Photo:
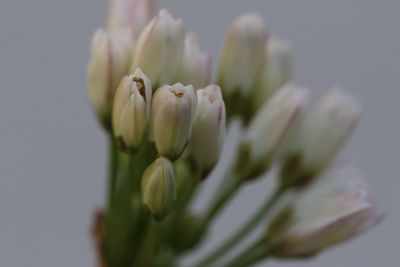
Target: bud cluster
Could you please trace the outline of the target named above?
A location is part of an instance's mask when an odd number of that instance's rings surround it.
[[[262,17],[255,14],[244,14],[233,21],[224,38],[216,76],[216,84],[212,84],[211,61],[210,54],[200,50],[196,34],[185,31],[182,21],[175,19],[164,8],[157,13],[153,0],[111,0],[106,30],[98,29],[92,39],[90,58],[87,70],[89,100],[99,121],[111,138],[110,163],[110,192],[105,231],[110,231],[104,238],[106,257],[116,257],[117,261],[110,260],[109,266],[162,266],[154,262],[175,262],[175,257],[197,245],[203,238],[213,220],[247,181],[254,180],[276,164],[279,177],[277,190],[250,222],[235,236],[197,267],[214,266],[213,261],[238,244],[262,219],[287,192],[292,198],[275,215],[260,243],[250,249],[234,266],[248,266],[254,256],[258,261],[267,255],[282,258],[301,258],[315,255],[327,248],[347,240],[369,229],[380,221],[375,205],[370,199],[367,185],[362,175],[353,168],[336,166],[336,158],[356,126],[361,114],[361,108],[351,96],[336,88],[330,90],[312,107],[308,109],[310,90],[298,86],[292,82],[293,53],[289,44],[276,37],[270,37]],[[220,159],[225,138],[226,122],[235,116],[243,122],[237,155],[209,208],[204,214],[195,214],[187,208],[201,181],[209,175]],[[142,215],[147,211],[160,223],[174,208],[177,212],[158,229],[160,236],[155,236],[155,230],[143,226],[150,221]],[[150,251],[153,247],[166,248],[161,257]],[[137,263],[132,260],[132,255],[140,255]],[[270,251],[257,250],[260,244]]]

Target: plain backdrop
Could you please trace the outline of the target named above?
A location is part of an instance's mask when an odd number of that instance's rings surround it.
[[[85,71],[88,58],[88,48],[92,33],[104,24],[108,0],[0,0],[0,253],[0,266],[11,267],[35,266],[46,267],[94,266],[94,259],[88,233],[91,211],[102,204],[103,199],[106,151],[105,138],[95,122],[87,101]],[[203,48],[211,51],[215,62],[223,35],[231,20],[243,12],[256,11],[264,17],[272,34],[290,41],[296,50],[295,81],[300,85],[312,88],[316,96],[333,85],[339,85],[352,93],[364,106],[363,121],[342,156],[345,160],[353,160],[370,178],[376,201],[386,214],[386,219],[380,226],[364,236],[327,252],[311,262],[270,262],[269,267],[289,266],[360,267],[398,267],[400,228],[399,190],[400,186],[399,158],[400,116],[399,100],[400,56],[400,2],[396,0],[269,0],[234,1],[230,0],[159,0],[160,6],[168,8],[175,17],[183,18],[186,29],[196,31]],[[230,234],[251,212],[270,189],[271,183],[267,181],[247,187],[218,222],[205,246],[196,255],[187,257],[184,262],[190,262],[209,251],[224,237]],[[205,203],[217,181],[210,179],[199,205]]]

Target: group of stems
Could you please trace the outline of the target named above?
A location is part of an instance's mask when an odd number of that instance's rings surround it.
[[[280,199],[285,192],[284,186],[278,186],[276,190],[266,199],[258,210],[230,237],[212,250],[212,252],[193,266],[196,267],[208,267],[212,266],[231,267],[245,267],[264,259],[268,256],[268,243],[265,238],[261,238],[233,259],[223,265],[215,265],[228,253],[249,235],[262,221]],[[125,199],[122,201],[134,202],[141,201],[140,196],[140,177],[151,159],[147,156],[143,155],[129,156],[129,160],[126,168],[125,173],[121,173],[120,158],[121,154],[118,150],[115,141],[111,138],[109,142],[109,171],[108,194],[108,213],[115,209],[118,189],[121,177],[125,177],[127,183],[120,186],[129,186],[127,195],[137,195],[135,199]],[[221,187],[216,196],[210,204],[204,216],[203,225],[204,230],[210,227],[213,222],[230,201],[239,191],[245,181],[230,171],[223,181]],[[135,227],[140,227],[134,231],[141,232],[141,237],[138,241],[137,235],[133,243],[137,250],[135,262],[145,265],[145,257],[154,258],[152,249],[160,236],[165,235],[161,233],[157,233],[158,224],[148,218],[142,218],[139,221],[131,216],[140,215],[140,210],[133,215],[129,216],[128,223],[135,221]],[[199,188],[199,182],[193,182],[190,186],[189,190],[182,196],[171,221],[172,228],[176,224],[180,217],[184,215]],[[123,212],[131,212],[129,203]],[[141,203],[137,205],[142,208]],[[132,235],[128,233],[120,233],[125,234]]]

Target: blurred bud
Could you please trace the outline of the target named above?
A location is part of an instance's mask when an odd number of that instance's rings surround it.
[[[130,30],[133,36],[136,39],[144,28],[150,21],[155,15],[156,9],[155,4],[153,0],[111,0],[110,8],[109,10],[107,28],[111,31],[113,30],[126,29]]]
[[[125,76],[118,87],[115,96],[114,101],[112,118],[114,135],[118,143],[123,150],[134,152],[138,149],[142,142],[147,128],[150,113],[152,89],[150,82],[140,69],[136,69],[135,73],[129,76]]]
[[[182,64],[177,79],[184,84],[192,84],[196,89],[204,87],[210,83],[211,75],[211,58],[209,53],[202,53],[199,48],[197,37],[194,33],[190,33],[186,35],[185,42],[185,51]]]
[[[267,31],[262,18],[255,14],[245,14],[236,19],[232,24],[226,35],[221,53],[218,78],[223,90],[228,94],[232,93],[236,90],[240,90],[242,94],[246,96],[250,95],[254,85],[262,71],[264,62],[265,48],[267,37]]]
[[[340,168],[332,169],[325,173],[313,184],[300,193],[299,197],[295,198],[273,221],[269,230],[268,236],[272,245],[273,255],[277,257],[292,257],[296,258],[313,256],[332,246],[339,244],[368,230],[381,221],[382,216],[378,214],[375,205],[371,202],[368,190],[368,186],[364,178],[356,169],[347,166]]]
[[[99,120],[106,129],[111,129],[111,114],[114,94],[119,82],[127,73],[129,69],[129,64],[131,55],[132,41],[131,37],[124,31],[117,31],[110,33],[106,32],[103,30],[97,30],[92,38],[90,59],[87,70],[88,82],[88,91],[89,99],[93,108],[96,113]]]
[[[349,96],[339,90],[335,89],[328,92],[319,102],[313,110],[305,116],[304,120],[300,126],[292,150],[288,152],[287,160],[284,167],[285,175],[288,183],[298,184],[301,185],[309,181],[330,164],[350,136],[357,124],[361,113],[361,107]]]
[[[162,156],[175,160],[181,155],[190,138],[197,104],[197,98],[194,88],[190,85],[186,87],[179,83],[172,86],[166,85],[157,90],[153,97],[152,106],[152,139],[154,140],[158,153]]]
[[[184,47],[184,30],[181,20],[176,20],[165,10],[161,10],[157,16],[147,25],[140,35],[135,49],[133,65],[133,69],[140,67],[148,76],[155,90],[160,85],[168,84],[176,82],[176,78],[182,62]]]
[[[174,170],[173,163],[166,158],[160,157],[148,167],[144,173],[141,186],[143,198],[144,205],[148,208],[149,212],[153,215],[156,220],[162,220],[171,210],[176,199],[176,188],[175,175]]]
[[[308,99],[308,90],[296,87],[291,84],[289,84],[280,90],[268,101],[264,105],[251,122],[242,142],[240,156],[237,165],[244,178],[248,179],[253,178],[262,173],[268,168],[281,149],[286,139],[296,122],[301,117]]]
[[[214,168],[219,159],[223,145],[225,134],[226,123],[225,104],[219,87],[215,85],[211,85],[203,89],[197,91],[198,104],[197,107],[197,112],[192,134],[190,144],[190,155],[197,169],[205,176]]]
[[[282,87],[292,79],[293,55],[292,50],[289,43],[277,38],[272,37],[268,41],[266,48],[266,63],[264,67],[263,74],[261,75],[259,85],[257,89],[257,92],[254,96],[255,108],[257,109],[269,98],[279,89]]]

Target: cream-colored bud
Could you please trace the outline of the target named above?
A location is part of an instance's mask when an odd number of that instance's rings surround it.
[[[150,82],[141,70],[137,69],[133,75],[125,76],[118,87],[115,95],[113,109],[112,119],[114,135],[118,143],[123,149],[134,153],[139,147],[143,141],[144,135],[147,129],[150,113],[152,90]]]
[[[197,96],[198,100],[197,111],[190,144],[190,155],[196,167],[205,175],[209,173],[218,162],[224,141],[226,125],[226,115],[225,106],[221,91],[219,87],[215,85],[211,85],[203,89],[197,90]]]
[[[122,29],[129,29],[135,39],[138,37],[141,32],[150,21],[154,17],[156,13],[156,6],[153,0],[111,0],[108,17],[107,29],[111,31]]]
[[[334,158],[337,153],[345,143],[355,128],[361,114],[361,107],[349,96],[343,92],[337,89],[333,89],[324,96],[310,113],[306,115],[299,134],[298,143],[301,160],[301,167],[304,171],[316,173],[326,167]]]
[[[239,165],[246,165],[246,168],[241,168],[243,172],[247,169],[248,174],[244,174],[245,178],[254,178],[254,176],[260,174],[271,164],[273,159],[277,156],[279,152],[296,122],[301,117],[308,100],[308,90],[296,87],[292,84],[289,84],[280,90],[268,101],[264,105],[251,122],[247,131],[245,134],[242,146],[242,153],[248,162],[239,163]]]
[[[141,186],[144,206],[145,205],[156,220],[162,220],[171,210],[176,199],[176,188],[175,173],[173,163],[169,160],[165,158],[160,157],[147,168],[143,176]]]
[[[262,106],[266,99],[272,96],[276,91],[282,87],[292,79],[293,53],[290,44],[280,39],[275,37],[271,37],[267,42],[266,51],[266,63],[264,67],[263,73],[260,79],[259,86],[257,86],[257,92],[255,95],[254,100],[256,109]]]
[[[254,87],[260,77],[265,61],[265,49],[267,38],[267,31],[263,20],[259,15],[253,14],[245,14],[236,19],[231,25],[225,36],[220,58],[218,76],[218,83],[222,88],[224,95],[231,95],[239,91],[238,95],[249,96],[253,93]]]
[[[339,168],[334,168],[326,172],[313,184],[300,193],[273,221],[268,235],[273,248],[273,254],[278,257],[305,257],[312,256],[332,246],[339,244],[368,230],[379,222],[383,217],[377,213],[376,207],[370,199],[368,189],[368,185],[359,171],[352,167],[347,166]]]
[[[192,84],[196,89],[204,87],[210,83],[211,75],[211,58],[209,53],[205,53],[201,52],[198,43],[197,36],[193,33],[188,33],[185,38],[185,51],[182,64],[179,72],[177,80],[184,84]]]
[[[147,25],[140,35],[134,52],[133,69],[139,67],[147,74],[155,90],[160,85],[175,83],[178,72],[182,63],[184,47],[184,32],[183,25],[181,20],[176,20],[165,10],[161,10],[157,16]]]
[[[184,86],[179,83],[172,86],[166,85],[157,90],[153,97],[151,114],[152,116],[152,140],[154,140],[158,153],[162,156],[175,160],[181,155],[190,138],[197,104],[197,98],[193,86]]]
[[[130,35],[125,31],[117,31],[110,33],[103,30],[97,30],[92,38],[90,59],[87,70],[88,82],[88,91],[89,99],[93,108],[96,113],[99,120],[106,129],[110,129],[111,125],[111,117],[112,105],[115,91],[122,78],[128,73],[132,47],[132,40]]]

